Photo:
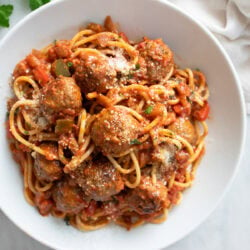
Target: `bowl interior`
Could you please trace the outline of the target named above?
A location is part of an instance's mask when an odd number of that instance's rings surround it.
[[[189,17],[171,5],[163,1],[143,0],[108,0],[104,1],[70,0],[66,1],[55,1],[30,15],[13,29],[0,45],[0,85],[1,91],[0,106],[1,132],[0,151],[0,206],[10,219],[31,236],[56,249],[81,249],[85,246],[89,249],[127,249],[132,247],[136,249],[155,249],[169,245],[181,238],[197,226],[212,210],[218,202],[234,175],[242,147],[244,134],[244,109],[242,103],[242,97],[233,68],[219,45],[209,33]],[[32,207],[27,204],[23,195],[23,182],[17,164],[13,161],[9,151],[5,130],[6,102],[11,95],[10,89],[8,84],[14,67],[32,48],[41,48],[56,39],[65,39],[70,38],[77,32],[80,27],[89,22],[102,22],[106,15],[111,15],[120,25],[120,29],[126,33],[128,37],[135,40],[145,36],[152,38],[162,38],[175,53],[175,60],[183,67],[200,68],[206,75],[210,91],[211,116],[208,122],[209,128],[209,135],[206,141],[206,154],[200,165],[195,182],[192,188],[185,192],[181,205],[172,210],[167,221],[160,225],[149,224],[135,229],[129,232],[112,225],[98,231],[90,232],[80,232],[70,227],[67,227],[63,221],[49,217],[43,217]]]

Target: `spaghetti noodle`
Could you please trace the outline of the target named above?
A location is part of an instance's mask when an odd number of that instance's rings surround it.
[[[182,69],[174,64],[173,53],[161,39],[152,40],[145,38],[137,43],[129,41],[124,33],[118,33],[110,17],[107,17],[104,26],[92,23],[78,33],[70,40],[55,41],[40,51],[35,50],[17,65],[14,71],[12,86],[15,96],[8,101],[9,114],[7,127],[11,150],[23,173],[24,179],[24,192],[26,200],[42,214],[63,218],[70,224],[81,230],[95,230],[113,222],[128,229],[144,224],[145,222],[160,223],[166,219],[169,210],[172,206],[180,203],[183,191],[192,185],[197,167],[205,150],[205,139],[208,133],[208,128],[205,122],[209,113],[209,105],[207,101],[209,93],[204,74],[200,70]]]

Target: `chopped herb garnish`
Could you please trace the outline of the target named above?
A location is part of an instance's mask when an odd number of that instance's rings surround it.
[[[175,95],[170,95],[169,98],[171,100],[175,99]]]
[[[25,130],[24,133],[25,135],[29,135],[29,132]]]
[[[123,93],[119,93],[120,98],[121,97],[124,97],[124,94]]]
[[[195,70],[200,72],[200,70],[201,69],[197,68]]]
[[[70,217],[69,216],[65,216],[64,220],[66,225],[70,225]]]
[[[6,118],[10,117],[9,116],[9,112],[7,110],[6,114]]]
[[[49,0],[29,0],[29,5],[31,10],[34,10],[51,1]]]
[[[138,62],[135,66],[135,69],[138,70],[140,69],[140,64]]]
[[[9,18],[11,15],[13,11],[13,6],[11,5],[1,5],[0,8],[0,26],[5,27],[9,27]]]
[[[57,40],[54,40],[53,43],[55,46],[57,42]]]
[[[152,106],[148,106],[145,110],[145,112],[144,110],[145,114],[150,114],[152,111],[154,107]]]
[[[133,139],[135,140],[131,140],[130,143],[132,145],[140,145],[142,143],[137,139]]]
[[[73,65],[73,63],[71,62],[67,62],[67,66],[70,67],[74,66]]]
[[[129,73],[127,77],[129,78],[127,79],[132,79],[133,78],[133,74],[131,73]]]

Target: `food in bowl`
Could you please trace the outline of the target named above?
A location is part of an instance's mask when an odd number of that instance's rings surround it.
[[[146,222],[159,223],[165,220],[169,209],[181,201],[183,191],[192,185],[197,167],[205,150],[204,140],[208,132],[206,122],[209,112],[208,96],[209,92],[204,74],[200,70],[182,69],[175,65],[173,51],[160,39],[151,40],[145,37],[139,42],[130,41],[123,32],[119,32],[109,15],[102,24],[90,23],[70,40],[57,40],[41,50],[34,50],[14,68],[12,85],[14,96],[8,102],[9,117],[7,124],[8,137],[13,157],[19,164],[24,177],[24,192],[26,200],[38,209],[41,215],[45,216],[50,214],[63,220],[81,230],[94,230],[113,222],[129,229],[140,225]]]

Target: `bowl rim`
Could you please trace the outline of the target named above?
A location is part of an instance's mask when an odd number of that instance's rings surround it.
[[[243,90],[240,84],[240,80],[235,68],[225,49],[224,49],[222,45],[210,30],[200,21],[191,16],[191,14],[185,12],[173,3],[166,0],[143,0],[150,2],[157,2],[168,7],[173,10],[186,17],[191,23],[195,25],[210,37],[210,38],[220,51],[225,59],[233,76],[239,96],[239,100],[241,109],[241,128],[242,134],[239,147],[239,152],[236,163],[229,180],[226,184],[223,191],[218,199],[208,211],[202,216],[198,222],[194,224],[187,230],[181,235],[172,240],[167,246],[168,247],[181,240],[185,238],[189,234],[200,226],[216,208],[225,196],[232,184],[238,172],[243,155],[246,142],[246,129],[247,125],[246,112],[246,108],[244,100]],[[50,2],[31,12],[14,25],[2,39],[0,42],[0,49],[12,35],[17,30],[22,26],[28,21],[42,12],[56,5],[59,5],[64,2],[71,1],[73,0],[56,0]],[[3,208],[2,204],[0,204],[0,209],[11,222],[27,235],[48,247],[57,248],[57,246],[51,242],[47,242],[46,239],[41,238],[38,234],[32,234],[26,231],[22,224],[12,219],[9,213],[7,208]],[[162,247],[167,247],[163,245]]]

